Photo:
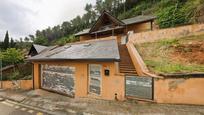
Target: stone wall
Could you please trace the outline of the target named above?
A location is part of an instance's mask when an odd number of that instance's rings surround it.
[[[162,39],[166,39],[181,38],[181,37],[195,35],[204,34],[204,24],[196,24],[192,25],[184,26],[180,27],[172,28],[156,30],[153,31],[143,32],[132,34],[129,36],[129,41],[130,41],[135,44],[136,43],[155,42],[154,41]]]

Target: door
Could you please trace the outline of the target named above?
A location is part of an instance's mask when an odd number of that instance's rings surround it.
[[[102,76],[101,72],[102,66],[98,64],[89,64],[89,93],[92,94],[100,95],[101,93],[101,88]]]
[[[121,39],[121,43],[122,45],[127,43],[127,36],[122,36]]]
[[[131,76],[126,76],[126,86],[125,90],[126,88],[125,94],[126,92],[126,97],[132,97],[144,99],[148,99],[153,100],[153,78],[149,77],[145,77]]]
[[[41,65],[41,88],[44,89],[61,93],[68,95],[72,97],[74,97],[75,91],[74,87],[74,83],[75,67],[65,66],[53,65],[43,64],[45,65]]]

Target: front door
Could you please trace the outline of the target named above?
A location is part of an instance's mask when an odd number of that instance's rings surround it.
[[[100,95],[101,93],[101,80],[102,82],[101,78],[102,80],[101,73],[102,66],[98,64],[89,64],[89,93],[91,94],[95,94]]]

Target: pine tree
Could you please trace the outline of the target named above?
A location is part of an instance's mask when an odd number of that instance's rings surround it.
[[[14,38],[11,38],[10,43],[10,48],[14,48],[15,47],[15,43],[13,39]]]
[[[3,45],[3,49],[7,50],[5,49],[9,48],[9,35],[7,30],[4,40]]]

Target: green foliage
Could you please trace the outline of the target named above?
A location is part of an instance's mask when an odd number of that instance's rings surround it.
[[[204,72],[204,66],[202,63],[198,63],[195,61],[188,60],[189,56],[185,61],[182,61],[179,55],[176,53],[178,53],[178,49],[176,49],[181,47],[180,51],[184,53],[187,52],[192,52],[192,47],[194,47],[195,46],[184,47],[184,48],[180,46],[185,46],[185,44],[191,43],[204,42],[204,35],[193,35],[195,36],[190,36],[177,39],[177,38],[159,40],[155,42],[139,44],[136,45],[136,47],[140,54],[144,60],[147,66],[152,72],[161,73],[166,73],[185,72]],[[178,59],[176,56],[178,55]],[[190,55],[192,54],[187,54]]]
[[[125,12],[118,15],[118,19],[124,19],[133,17],[138,15],[142,15],[144,11],[150,7],[151,7],[155,4],[150,3],[152,2],[148,2],[145,0],[144,1],[140,1],[136,6],[129,10]]]
[[[13,71],[10,77],[10,80],[18,80],[18,76],[20,75],[19,71],[15,71],[14,73]]]
[[[3,44],[3,48],[5,51],[8,47],[9,49],[9,37],[8,30],[5,35],[4,41]]]
[[[177,39],[163,39],[158,41],[159,45],[158,44],[159,47],[162,46],[168,47],[174,45],[178,45],[179,44],[179,40]]]
[[[167,60],[145,60],[145,62],[148,66],[149,68],[158,73],[168,73],[183,72],[187,72],[202,71],[200,72],[204,71],[204,66],[200,65],[186,65],[175,63],[170,62]]]
[[[44,45],[46,45],[44,46],[48,45],[48,39],[39,37],[40,38],[36,38],[34,42],[35,44]]]
[[[22,79],[27,80],[32,79],[32,64],[28,63],[24,64],[17,64],[15,67],[15,72],[12,70],[8,71],[3,73],[3,80],[20,80]]]
[[[55,44],[56,45],[60,45],[61,46],[66,44],[67,43],[75,42],[79,40],[79,39],[75,37],[72,35],[68,37],[65,37],[58,39],[60,40],[55,41],[54,45]]]
[[[197,16],[199,12],[199,11],[204,10],[204,0],[188,0],[184,5],[181,10],[184,14],[185,12],[185,17],[189,22],[190,23],[197,23]]]
[[[157,14],[157,23],[159,24],[160,28],[174,27],[180,25],[189,23],[188,22],[188,20],[185,15],[186,15],[185,12],[183,12],[182,8],[183,4],[184,3],[180,2],[177,0],[174,4],[170,4],[166,7],[163,7],[157,11],[156,16]]]
[[[19,49],[12,48],[8,48],[4,53],[3,51],[3,61],[7,62],[8,63],[15,64],[23,61],[23,55]]]
[[[15,43],[13,39],[14,38],[11,38],[10,43],[10,48],[14,48],[15,47]]]

